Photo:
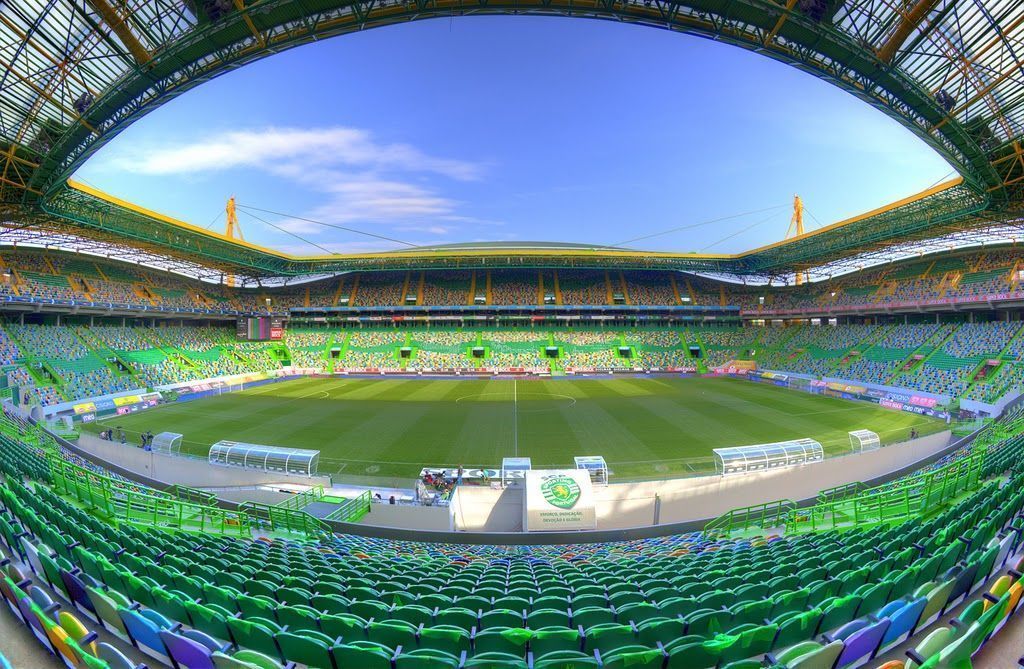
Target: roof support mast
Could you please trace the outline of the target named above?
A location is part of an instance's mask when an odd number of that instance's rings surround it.
[[[228,199],[225,210],[226,218],[226,225],[225,234],[228,238],[244,240],[241,229],[237,216],[235,200],[234,195]],[[236,285],[236,278],[234,274],[229,274],[224,278],[227,285],[233,287]]]
[[[785,239],[797,238],[802,236],[805,232],[803,217],[803,206],[802,201],[799,195],[794,195],[793,208],[793,212],[789,227],[786,234]],[[801,285],[809,280],[809,273],[805,270],[797,270],[795,274],[795,281],[796,285]]]

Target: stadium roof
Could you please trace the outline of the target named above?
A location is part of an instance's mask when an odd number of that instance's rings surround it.
[[[1024,204],[1024,3],[1014,0],[758,0],[664,2],[659,0],[376,0],[300,2],[296,0],[151,0],[129,3],[106,0],[13,0],[0,4],[0,210],[9,226],[123,243],[190,263],[250,277],[292,276],[357,268],[458,265],[512,256],[510,248],[449,247],[300,259],[198,230],[66,181],[70,174],[96,150],[141,116],[199,83],[266,55],[320,38],[422,18],[476,14],[530,14],[610,19],[705,36],[734,44],[792,64],[845,89],[898,120],[937,150],[959,171],[962,179],[872,213],[792,240],[733,256],[643,253],[609,248],[518,245],[515,254],[535,264],[610,262],[745,275],[782,275],[896,244],[1017,220]]]

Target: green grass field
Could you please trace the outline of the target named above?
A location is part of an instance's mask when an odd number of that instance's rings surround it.
[[[534,466],[571,465],[573,455],[603,455],[616,478],[654,478],[712,469],[711,448],[815,437],[830,453],[849,450],[848,430],[874,429],[886,443],[904,440],[913,426],[924,434],[945,428],[942,422],[912,414],[727,378],[627,378],[550,380],[370,379],[339,378],[295,380],[108,419],[88,427],[93,431],[121,425],[136,444],[139,431],[170,431],[184,434],[183,451],[205,456],[211,444],[222,439],[321,450],[321,472],[349,477],[380,476],[392,478],[416,476],[422,466],[498,466],[505,455],[531,456]]]

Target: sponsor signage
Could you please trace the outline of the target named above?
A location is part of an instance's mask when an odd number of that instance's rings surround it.
[[[829,389],[840,393],[853,394],[866,394],[867,390],[866,387],[850,385],[839,383],[830,382],[825,386]]]
[[[77,404],[73,406],[73,410],[76,415],[81,415],[85,414],[94,413],[97,409],[96,404],[92,402],[87,402],[85,403]]]
[[[136,395],[129,395],[125,396],[112,398],[115,407],[123,407],[135,404],[141,403],[142,400],[140,396]]]
[[[577,469],[560,470],[530,470],[526,472],[524,504],[524,528],[528,531],[555,531],[596,529],[596,513],[591,478],[588,471]]]

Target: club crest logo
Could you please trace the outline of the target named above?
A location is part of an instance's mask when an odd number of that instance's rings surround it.
[[[581,495],[581,489],[573,478],[563,475],[556,475],[545,478],[541,485],[540,489],[546,501],[553,506],[562,509],[571,509],[577,502]]]

